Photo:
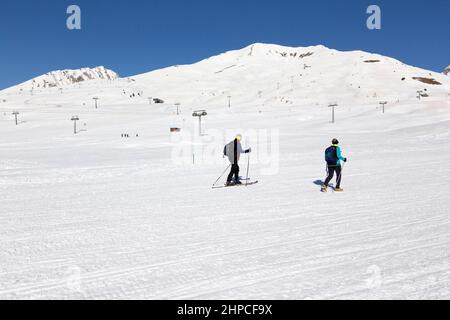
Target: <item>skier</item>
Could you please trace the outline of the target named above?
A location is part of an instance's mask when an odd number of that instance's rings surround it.
[[[347,163],[347,158],[343,157],[341,153],[341,150],[339,146],[339,142],[337,139],[333,139],[330,147],[326,149],[325,154],[325,158],[327,165],[328,176],[322,186],[322,192],[326,192],[328,187],[329,182],[333,179],[334,173],[337,175],[336,180],[336,185],[335,192],[343,192],[344,190],[340,187],[342,175],[342,171],[341,160]]]
[[[242,135],[238,134],[234,140],[225,146],[224,151],[224,156],[227,156],[231,164],[231,171],[227,179],[226,187],[227,186],[233,185],[232,181],[234,175],[234,184],[242,184],[239,177],[239,172],[240,170],[238,162],[242,153],[246,153],[246,154],[251,152],[251,147],[247,150],[243,150],[241,145]]]

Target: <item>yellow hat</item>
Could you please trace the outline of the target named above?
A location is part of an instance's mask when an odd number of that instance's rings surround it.
[[[239,133],[236,137],[237,140],[240,141],[242,140],[242,135],[240,134]]]

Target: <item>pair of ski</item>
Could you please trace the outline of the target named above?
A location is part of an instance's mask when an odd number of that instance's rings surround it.
[[[247,181],[240,184],[231,184],[229,185],[213,186],[212,189],[228,188],[233,187],[242,187],[254,185],[260,182],[258,181]]]

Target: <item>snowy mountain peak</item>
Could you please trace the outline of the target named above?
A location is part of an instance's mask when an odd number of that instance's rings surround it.
[[[258,43],[254,43],[242,49],[235,51],[226,52],[225,54],[228,54],[232,52],[237,52],[245,56],[256,57],[278,57],[283,58],[302,59],[306,57],[310,56],[317,52],[329,51],[330,49],[322,45],[313,46],[307,47],[290,47],[279,45],[274,44]]]
[[[325,50],[329,49],[323,46],[301,47],[297,48],[271,44],[256,43],[242,49],[247,52],[249,56],[275,56],[285,58],[290,58],[301,59],[313,55],[315,51],[321,50]]]
[[[418,90],[422,90],[428,86],[433,86],[433,96],[441,96],[447,93],[450,81],[445,75],[407,65],[398,60],[373,53],[361,51],[340,51],[320,45],[307,47],[289,47],[272,44],[255,43],[240,49],[228,51],[193,64],[162,69],[132,77],[141,88],[152,88],[151,94],[172,102],[184,101],[185,104],[219,106],[231,95],[235,104],[243,105],[258,102],[259,108],[270,107],[305,105],[325,105],[331,101],[337,101],[341,103],[378,104],[380,100],[401,101],[411,99],[415,102]]]
[[[18,86],[22,89],[26,89],[31,90],[37,89],[57,87],[61,87],[87,81],[94,80],[115,80],[119,78],[119,75],[113,71],[101,66],[93,68],[83,68],[75,70],[63,70],[53,71],[41,76],[37,77],[26,82]]]

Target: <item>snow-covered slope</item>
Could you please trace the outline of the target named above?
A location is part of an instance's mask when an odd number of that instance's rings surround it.
[[[437,95],[442,95],[448,92],[449,80],[441,74],[406,65],[394,59],[359,51],[341,52],[321,46],[294,48],[264,44],[255,44],[242,49],[213,57],[192,65],[172,67],[133,77],[139,83],[152,88],[154,94],[165,97],[170,101],[182,100],[189,104],[223,104],[230,94],[237,105],[248,102],[261,107],[268,105],[324,104],[333,101],[344,103],[357,101],[364,104],[377,102],[381,99],[405,100],[416,96],[418,90],[430,90]],[[429,85],[434,80],[443,85]]]
[[[125,91],[108,91],[105,97],[107,102],[116,103],[139,99],[147,101],[147,97],[159,97],[172,104],[179,102],[189,106],[204,105],[214,106],[228,104],[228,96],[231,96],[232,104],[244,106],[248,101],[259,108],[309,104],[323,105],[334,101],[344,104],[357,101],[362,104],[377,103],[381,100],[400,101],[416,97],[419,90],[426,91],[432,96],[446,96],[449,90],[449,79],[445,75],[406,65],[397,60],[379,55],[360,51],[342,52],[321,46],[293,48],[276,45],[257,43],[244,48],[212,57],[191,65],[179,65],[135,76],[125,79],[120,79],[122,83],[127,83]],[[35,89],[57,85],[77,83],[78,79],[117,79],[117,74],[101,67],[94,69],[84,69],[76,71],[62,71],[43,76],[7,90],[13,93],[31,87]],[[99,86],[106,88],[111,84],[105,83]]]
[[[339,52],[322,46],[299,48],[257,44],[186,66],[177,66],[115,81],[94,80],[31,92],[14,87],[0,93],[0,299],[329,299],[450,299],[450,201],[447,178],[450,174],[450,77],[413,67],[390,58],[362,52]],[[222,157],[223,145],[242,132],[244,148],[252,147],[253,153],[241,156],[241,175],[246,175],[249,160],[249,177],[260,182],[250,187],[211,190],[212,184],[229,164]],[[323,152],[334,137],[340,138],[343,154],[349,159],[343,170],[343,193],[320,193],[320,183],[326,174]],[[197,135],[198,120],[191,115],[195,109],[207,109],[208,115],[202,119],[204,136]],[[330,123],[329,101],[339,103],[334,124]],[[149,97],[165,99],[166,104],[149,104]],[[72,116],[79,117],[75,136]],[[384,115],[378,102],[388,101]],[[182,129],[180,133],[169,133],[174,125]],[[19,111],[17,126],[12,111]],[[181,103],[177,115],[174,103]],[[93,97],[99,98],[96,110]]]
[[[74,70],[63,70],[53,71],[30,80],[17,86],[16,89],[23,90],[36,90],[48,88],[61,87],[76,84],[82,82],[94,80],[115,80],[119,78],[118,74],[101,66],[93,68],[85,68]]]

